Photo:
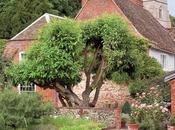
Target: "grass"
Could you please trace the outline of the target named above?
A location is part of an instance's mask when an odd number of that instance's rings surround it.
[[[20,130],[100,130],[105,127],[105,125],[101,123],[97,123],[93,121],[83,118],[77,118],[70,116],[64,116],[66,117],[49,118],[45,118],[42,122],[42,123],[38,125],[34,125],[24,129],[17,129]]]

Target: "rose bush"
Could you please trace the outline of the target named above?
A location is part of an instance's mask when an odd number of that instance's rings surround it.
[[[131,114],[131,120],[132,118],[133,122],[141,124],[140,125],[140,129],[143,130],[163,130],[165,129],[165,125],[167,120],[166,120],[169,114],[169,111],[165,106],[162,99],[164,98],[161,96],[161,92],[160,87],[158,90],[158,87],[151,87],[146,92],[140,93],[142,94],[137,93],[137,96],[135,102],[131,105],[132,109]]]

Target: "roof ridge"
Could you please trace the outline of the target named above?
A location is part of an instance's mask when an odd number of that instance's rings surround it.
[[[16,36],[17,37],[24,32],[34,25],[36,23],[42,19],[42,18],[46,18],[45,19],[48,24],[50,21],[50,17],[56,17],[54,18],[64,19],[64,18],[53,14],[47,13],[45,13],[42,15],[29,25],[17,34],[15,36],[10,39],[11,40],[15,40]]]

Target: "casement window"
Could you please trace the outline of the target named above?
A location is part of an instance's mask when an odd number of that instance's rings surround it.
[[[20,84],[19,83],[18,88],[19,93],[23,93],[26,92],[24,93],[36,92],[36,85],[32,84],[27,85],[29,84],[25,85],[27,84]]]
[[[167,55],[163,54],[161,54],[160,62],[164,70],[166,68],[167,62]]]
[[[18,88],[19,93],[28,92],[36,92],[36,85],[32,84],[20,84],[19,83]],[[24,51],[20,51],[22,52],[19,52],[19,62],[21,62],[25,59],[25,55],[26,55]]]
[[[25,55],[26,55],[24,51],[20,51],[22,52],[19,52],[19,62],[20,62],[25,59]]]

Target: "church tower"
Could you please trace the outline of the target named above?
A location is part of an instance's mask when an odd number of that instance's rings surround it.
[[[167,0],[143,0],[143,4],[144,8],[150,12],[157,20],[163,27],[167,28],[171,28],[171,24],[169,16],[168,5]]]

